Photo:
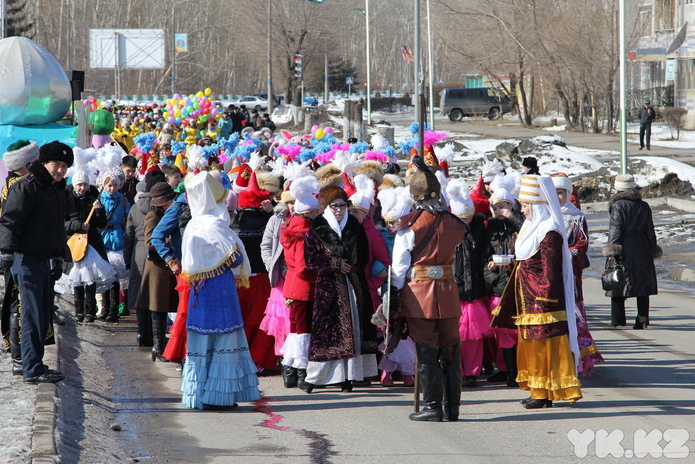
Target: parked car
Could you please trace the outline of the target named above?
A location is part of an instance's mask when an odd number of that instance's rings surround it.
[[[232,104],[237,106],[244,105],[247,110],[255,109],[260,112],[267,110],[268,106],[268,101],[264,98],[256,96],[244,96],[237,100],[230,101],[228,104]]]
[[[287,124],[291,121],[293,105],[289,105],[287,106],[279,106],[275,107],[271,116],[271,120],[277,125]]]
[[[441,91],[440,98],[440,112],[446,116],[452,121],[461,121],[464,116],[482,115],[486,116],[491,120],[499,119],[504,113],[510,113],[512,109],[512,104],[510,98],[491,88],[449,88]]]
[[[274,101],[274,106],[277,106],[282,104],[282,100],[284,99],[284,96],[273,95]],[[257,94],[253,94],[253,96],[259,97],[267,100],[267,93],[261,93]]]

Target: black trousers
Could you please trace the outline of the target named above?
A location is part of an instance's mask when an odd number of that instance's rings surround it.
[[[18,285],[21,298],[22,321],[21,332],[21,348],[24,378],[34,377],[44,374],[48,368],[43,364],[44,348],[44,343],[52,315],[52,303],[50,271],[49,261],[24,254],[16,253],[12,269],[13,276]]]
[[[639,135],[640,139],[640,147],[643,148],[645,147],[645,136],[646,138],[646,148],[650,148],[651,127],[651,123],[646,124],[640,124],[640,131]]]
[[[626,297],[611,297],[611,325],[613,326],[626,325],[625,304]],[[646,317],[648,322],[649,314],[649,296],[640,296],[636,297],[637,303],[637,310],[638,316]]]

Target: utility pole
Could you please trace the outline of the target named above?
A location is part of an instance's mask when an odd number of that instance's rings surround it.
[[[430,129],[435,131],[434,110],[434,95],[433,88],[434,84],[433,63],[433,48],[431,26],[431,10],[430,8],[431,0],[426,0],[427,4],[427,22],[428,44],[428,69],[429,91],[429,106],[428,104],[429,111]]]
[[[620,89],[619,93],[620,103],[620,170],[621,174],[627,174],[627,136],[626,132],[627,128],[626,119],[626,54],[625,31],[625,0],[619,0],[619,67],[620,73],[619,85]]]
[[[420,10],[420,0],[414,0],[414,43],[413,58],[415,82],[416,99],[415,106],[416,118],[419,128],[418,134],[419,144],[418,154],[424,158],[424,128],[423,107],[424,93],[423,84],[424,76],[421,76],[421,55],[420,32],[420,23],[421,19]]]
[[[7,29],[7,22],[6,18],[7,12],[6,0],[0,0],[0,40],[5,38]]]
[[[366,22],[366,44],[367,78],[367,93],[366,97],[367,115],[367,124],[371,126],[371,97],[370,60],[370,28],[369,19],[370,15],[369,0],[365,0],[365,4],[366,12],[365,10]]]
[[[325,75],[324,80],[324,96],[323,101],[324,105],[328,104],[329,96],[329,73],[328,58],[327,54],[325,55],[324,56],[324,71]]]
[[[268,0],[267,3],[267,89],[268,113],[272,114],[274,105],[274,101],[272,81],[272,56],[271,52],[272,28],[272,0]]]

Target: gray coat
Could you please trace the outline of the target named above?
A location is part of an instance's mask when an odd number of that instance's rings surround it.
[[[136,308],[136,303],[147,256],[144,226],[145,218],[150,209],[151,200],[150,193],[141,192],[134,206],[130,209],[127,220],[124,236],[124,258],[130,269],[129,279],[128,308]]]
[[[608,244],[604,250],[605,255],[619,255],[625,267],[626,285],[620,290],[606,292],[606,296],[613,297],[632,297],[654,295],[658,293],[656,273],[654,263],[654,258],[660,256],[661,250],[657,245],[653,222],[651,209],[648,204],[641,199],[641,195],[633,189],[615,194],[609,201],[609,212],[610,218]]]
[[[276,208],[276,212],[268,221],[263,236],[261,244],[261,255],[265,266],[269,274],[270,283],[271,287],[275,287],[278,283],[279,279],[282,275],[284,264],[283,249],[280,243],[280,230],[281,226],[288,217],[288,211],[286,208],[280,209]]]

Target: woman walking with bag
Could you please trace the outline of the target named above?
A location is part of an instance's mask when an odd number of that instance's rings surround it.
[[[633,329],[645,329],[649,324],[649,296],[658,294],[656,274],[653,259],[661,256],[662,249],[657,245],[651,210],[648,204],[642,200],[641,194],[636,191],[637,185],[632,175],[624,174],[616,176],[614,186],[617,192],[609,201],[609,213],[610,219],[608,243],[602,250],[608,260],[618,259],[623,263],[625,274],[625,285],[621,288],[605,292],[611,299],[611,326],[626,326],[625,301],[627,297],[637,297],[637,315]]]

